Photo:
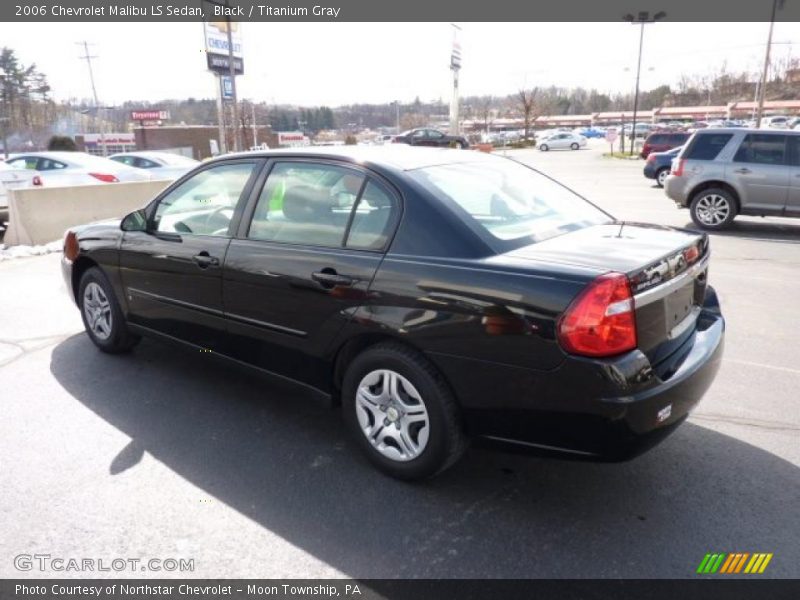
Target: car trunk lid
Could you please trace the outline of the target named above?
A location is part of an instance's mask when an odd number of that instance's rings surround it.
[[[517,249],[506,254],[510,258],[566,264],[597,269],[598,275],[609,272],[620,272],[628,277],[633,295],[639,348],[655,364],[670,356],[691,334],[705,298],[709,249],[706,234],[655,225],[616,223],[589,227]]]

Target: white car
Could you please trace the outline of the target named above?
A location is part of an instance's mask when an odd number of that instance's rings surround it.
[[[560,132],[551,134],[539,140],[538,147],[540,151],[548,151],[552,149],[566,149],[577,150],[587,145],[587,137],[570,132]]]
[[[15,154],[5,162],[14,167],[38,171],[44,185],[50,187],[140,181],[146,181],[151,179],[150,175],[145,171],[133,168],[108,159],[81,152],[54,151]]]
[[[150,173],[153,180],[175,180],[198,165],[199,161],[180,155],[168,152],[146,151],[135,151],[111,155],[109,159],[134,168],[145,169]]]
[[[42,186],[42,180],[38,172],[34,170],[28,170],[16,168],[3,162],[0,162],[0,225],[8,220],[8,191],[12,189],[18,189],[38,186]]]

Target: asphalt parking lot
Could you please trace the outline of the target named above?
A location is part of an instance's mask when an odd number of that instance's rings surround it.
[[[89,575],[228,577],[423,577],[601,577],[650,578],[691,577],[707,552],[774,552],[764,577],[800,577],[800,539],[797,534],[797,508],[800,504],[800,379],[797,299],[800,295],[800,221],[742,218],[731,231],[712,236],[711,284],[717,288],[729,323],[725,358],[715,384],[688,422],[656,449],[626,464],[593,464],[515,455],[474,447],[453,470],[423,485],[391,481],[370,468],[346,438],[339,415],[296,389],[217,366],[202,357],[145,340],[130,356],[108,356],[96,351],[83,332],[78,312],[65,295],[55,254],[0,263],[0,577],[81,576],[85,573],[17,571],[13,558],[22,553],[111,560],[118,557],[195,559],[192,573],[134,572]],[[655,185],[641,176],[642,162],[602,158],[605,142],[592,140],[588,149],[575,152],[513,151],[513,156],[556,177],[622,219],[685,226],[691,222],[687,211],[678,211]]]

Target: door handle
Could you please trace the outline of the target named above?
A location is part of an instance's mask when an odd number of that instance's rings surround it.
[[[334,269],[322,269],[324,270],[312,273],[312,279],[317,282],[323,287],[328,289],[339,286],[352,286],[354,282],[353,278],[343,275],[339,275]]]
[[[734,170],[735,173],[746,174],[751,173],[751,170],[747,168],[739,168]]]
[[[209,255],[207,251],[203,251],[198,254],[192,257],[192,259],[199,267],[203,269],[207,268],[211,266],[215,267],[219,266],[220,262],[218,258]]]

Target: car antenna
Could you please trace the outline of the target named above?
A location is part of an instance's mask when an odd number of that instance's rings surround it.
[[[621,221],[620,223],[620,227],[618,231],[618,233],[616,237],[621,238],[622,231],[624,227],[625,223],[625,221]]]

